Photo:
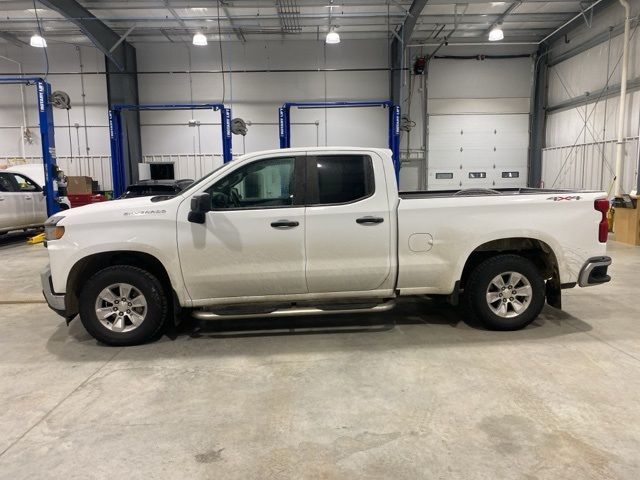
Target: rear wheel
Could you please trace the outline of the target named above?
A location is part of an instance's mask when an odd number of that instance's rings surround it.
[[[465,295],[467,304],[471,313],[477,317],[485,327],[494,330],[515,330],[523,328],[529,324],[538,316],[544,305],[545,293],[545,284],[544,279],[535,265],[529,260],[521,256],[510,254],[494,256],[476,267],[471,274],[465,287]]]
[[[80,315],[83,325],[94,338],[107,344],[120,346],[140,344],[154,339],[161,331],[167,316],[167,300],[161,284],[155,276],[140,268],[123,265],[116,265],[99,271],[88,280],[80,294]]]

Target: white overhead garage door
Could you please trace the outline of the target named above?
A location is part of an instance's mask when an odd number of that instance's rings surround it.
[[[500,114],[494,115],[455,114],[430,116],[428,186],[428,190],[438,190],[476,188],[502,188],[526,186],[527,174],[528,138],[529,119],[527,114]]]

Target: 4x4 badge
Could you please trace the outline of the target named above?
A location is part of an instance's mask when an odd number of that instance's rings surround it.
[[[559,201],[563,201],[568,200],[566,201],[576,200],[580,200],[581,198],[580,196],[574,195],[570,195],[568,196],[556,196],[548,197],[547,200]]]

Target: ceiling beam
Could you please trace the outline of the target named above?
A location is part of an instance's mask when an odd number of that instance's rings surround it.
[[[516,9],[522,4],[522,1],[517,1],[510,4],[508,8],[504,12],[500,14],[485,32],[485,34],[489,34],[490,31],[496,26],[502,24],[507,17]]]
[[[97,0],[84,0],[83,3],[89,10],[121,9],[164,9],[160,0],[154,5],[144,1],[113,0],[109,1]],[[212,8],[212,0],[172,0],[173,8]],[[224,5],[233,8],[264,8],[268,6],[264,1],[256,0],[227,0]],[[386,6],[387,1],[375,0],[341,0],[340,5],[346,7],[377,6]],[[491,3],[491,0],[429,0],[430,5],[479,4]],[[297,0],[297,6],[302,7],[316,7],[324,5],[317,0]],[[525,0],[529,3],[572,3],[571,0]],[[24,2],[16,1],[1,2],[8,5],[15,4],[14,9],[24,9]],[[412,2],[408,0],[395,0],[391,3],[409,8]],[[514,3],[518,0],[505,0],[505,4]]]
[[[391,51],[390,93],[390,96],[393,103],[400,106],[402,102],[401,89],[402,91],[402,73],[405,45],[409,43],[412,36],[418,20],[428,0],[413,0],[408,12],[401,27],[392,38],[390,47]]]
[[[75,0],[39,0],[41,4],[57,12],[79,28],[104,55],[122,72],[126,67],[126,54],[125,49],[128,47],[133,48],[125,42],[127,41],[120,41],[120,36]],[[117,47],[111,52],[112,47],[117,44]]]
[[[242,42],[246,42],[246,38],[245,38],[241,28],[235,25],[233,20],[231,16],[225,3],[224,4],[221,0],[217,0],[219,1],[223,11],[231,26],[238,39]]]
[[[1,38],[8,42],[20,47],[27,46],[31,46],[26,42],[21,40],[13,34],[8,32],[0,32],[0,38]]]
[[[138,23],[143,24],[156,23],[165,27],[168,21],[173,21],[187,27],[195,28],[194,23],[202,24],[217,20],[217,16],[203,16],[175,17],[171,19],[152,17],[100,17],[101,21],[111,24],[124,23]],[[501,20],[507,23],[512,22],[538,23],[549,22],[563,22],[575,16],[577,12],[561,12],[559,13],[530,13],[510,14]],[[397,22],[405,19],[406,14],[401,12],[391,12],[389,16],[385,11],[372,12],[344,13],[331,18],[339,20],[351,20],[375,18],[383,19],[385,24],[388,16]],[[225,14],[225,18],[221,19],[230,23],[264,20],[280,20],[280,16],[276,13],[270,14],[261,14],[258,18],[253,14],[243,14],[229,15]],[[419,24],[453,24],[455,20],[454,14],[426,14],[419,17]],[[467,14],[458,17],[458,23],[465,24],[483,23],[487,24],[496,22],[493,14]],[[31,17],[13,17],[7,20],[0,20],[4,28],[11,28],[11,23],[28,24],[35,24],[35,19]],[[299,13],[299,20],[322,20],[326,22],[329,14],[317,13]],[[54,24],[67,22],[67,18],[40,18],[40,24]],[[172,14],[178,15],[175,9],[171,8]]]

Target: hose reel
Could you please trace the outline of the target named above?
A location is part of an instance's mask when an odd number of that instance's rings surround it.
[[[231,120],[231,130],[232,134],[246,136],[246,135],[248,131],[248,127],[246,123],[243,119],[238,117]]]
[[[63,109],[67,110],[71,109],[71,103],[70,96],[66,92],[62,91],[55,91],[50,95],[49,99],[51,106],[55,108]]]

